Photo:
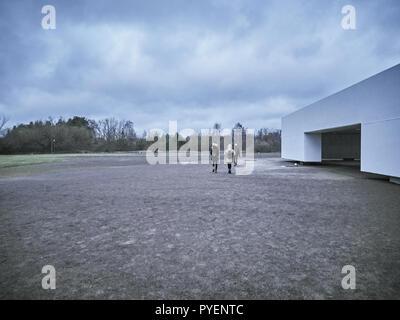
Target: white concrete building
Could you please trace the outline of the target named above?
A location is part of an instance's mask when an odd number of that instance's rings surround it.
[[[320,162],[324,159],[360,159],[361,165],[361,171],[385,175],[392,177],[400,177],[400,64],[397,65],[330,96],[303,108],[282,118],[282,158],[305,162]]]

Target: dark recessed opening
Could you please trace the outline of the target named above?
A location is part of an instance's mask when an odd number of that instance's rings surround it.
[[[321,133],[322,153],[322,159],[323,163],[334,163],[340,165],[351,166],[360,169],[361,149],[361,125],[357,123],[357,125],[334,129],[326,130]]]

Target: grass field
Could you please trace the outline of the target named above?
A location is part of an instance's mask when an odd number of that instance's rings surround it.
[[[63,160],[75,155],[55,154],[30,154],[28,155],[0,155],[0,168],[4,168],[21,166],[37,164],[52,162],[57,161]]]
[[[115,156],[128,155],[132,156],[142,154],[139,152],[117,152],[113,153],[88,153],[86,154],[82,153],[60,154],[36,154],[14,155],[0,155],[0,168],[6,168],[23,166],[54,162],[57,161],[63,161],[68,160],[72,158],[79,157],[87,157],[102,156],[100,157],[109,156]]]

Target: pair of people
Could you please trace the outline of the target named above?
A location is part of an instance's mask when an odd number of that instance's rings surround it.
[[[236,167],[237,163],[238,157],[238,152],[236,152],[232,149],[232,145],[230,144],[229,144],[224,154],[225,156],[225,163],[227,164],[228,168],[228,173],[231,174],[232,164],[233,162]],[[213,143],[211,148],[210,151],[212,162],[213,169],[212,172],[217,173],[219,158],[220,158],[219,147],[217,143]],[[237,146],[237,144],[236,143],[235,146],[235,150]]]

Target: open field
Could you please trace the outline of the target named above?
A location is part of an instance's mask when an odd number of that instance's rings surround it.
[[[99,298],[150,299],[360,299],[400,298],[400,187],[380,179],[368,179],[355,168],[332,165],[297,166],[279,159],[277,155],[259,156],[255,162],[255,172],[248,176],[227,175],[226,166],[221,166],[218,174],[211,174],[211,165],[148,165],[143,156],[121,154],[116,156],[87,155],[42,158],[46,163],[13,167],[3,165],[0,174],[0,298],[77,299]],[[357,290],[346,291],[341,288],[341,268],[348,264],[355,265],[357,272]],[[41,289],[42,267],[49,264],[57,269],[57,290],[48,291]],[[2,164],[18,158],[0,158]],[[30,157],[19,163],[35,163]]]
[[[0,168],[6,168],[31,165],[60,161],[71,160],[71,158],[84,157],[98,157],[115,156],[128,155],[132,156],[139,155],[143,152],[131,152],[129,153],[93,153],[71,154],[35,154],[13,155],[0,155]]]
[[[22,166],[38,164],[64,160],[68,158],[68,155],[50,154],[44,154],[42,155],[0,155],[0,169],[3,168],[15,167]]]

